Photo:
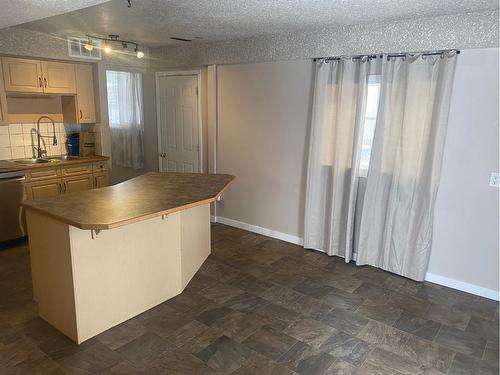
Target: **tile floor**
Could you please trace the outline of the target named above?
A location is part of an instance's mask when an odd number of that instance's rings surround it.
[[[32,300],[28,250],[26,245],[0,251],[0,374],[208,374],[263,375],[300,374],[304,375],[337,374],[421,375],[458,374],[498,374],[499,365],[498,330],[498,303],[428,283],[418,283],[369,267],[358,267],[317,252],[307,251],[297,246],[233,228],[217,224],[212,229],[213,253],[182,294],[78,346],[36,316],[36,306]]]

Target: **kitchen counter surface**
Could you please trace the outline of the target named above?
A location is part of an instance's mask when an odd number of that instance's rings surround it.
[[[22,164],[9,160],[0,160],[0,173],[12,172],[21,171],[27,171],[36,169],[53,168],[70,165],[77,164],[96,162],[105,160],[109,160],[109,157],[97,155],[93,156],[87,157],[81,157],[77,159],[71,160],[64,160],[55,162],[51,162],[35,164]]]
[[[22,202],[23,206],[54,218],[65,223],[81,229],[94,230],[109,229],[175,212],[214,201],[234,178],[234,176],[222,174],[172,173],[163,173],[151,172],[119,184],[107,187],[54,197]]]

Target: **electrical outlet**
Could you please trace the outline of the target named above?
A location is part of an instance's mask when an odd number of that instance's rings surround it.
[[[490,180],[489,184],[491,188],[492,187],[500,188],[500,174],[496,172],[492,172],[490,176]]]

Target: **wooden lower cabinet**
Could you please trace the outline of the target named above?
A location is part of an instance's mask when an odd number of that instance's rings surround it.
[[[103,173],[99,174],[94,174],[94,183],[93,187],[95,188],[99,188],[104,187],[109,185],[109,178],[107,173]]]
[[[87,190],[91,189],[94,187],[92,175],[83,175],[79,176],[62,178],[63,190],[64,193],[70,193]]]
[[[106,170],[99,170],[92,174],[92,164],[82,165],[52,169],[34,171],[30,172],[26,172],[25,195],[25,199],[29,200],[55,196],[67,193],[73,193],[91,189],[104,187],[109,184],[109,178]]]
[[[62,187],[61,182],[58,178],[54,180],[48,180],[29,183],[25,185],[26,198],[30,200],[39,198],[43,198],[55,196],[59,195],[62,191]]]

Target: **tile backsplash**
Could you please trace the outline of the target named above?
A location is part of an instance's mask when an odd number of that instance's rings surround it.
[[[36,157],[37,138],[36,123],[19,123],[17,124],[10,124],[7,126],[0,126],[0,160],[26,158]],[[41,139],[41,148],[46,150],[48,156],[63,155],[67,153],[65,144],[67,139],[67,133],[63,123],[56,123],[55,128],[57,141],[57,145],[53,147],[52,142],[53,131],[52,124],[46,123],[40,123],[40,133],[43,137]]]

